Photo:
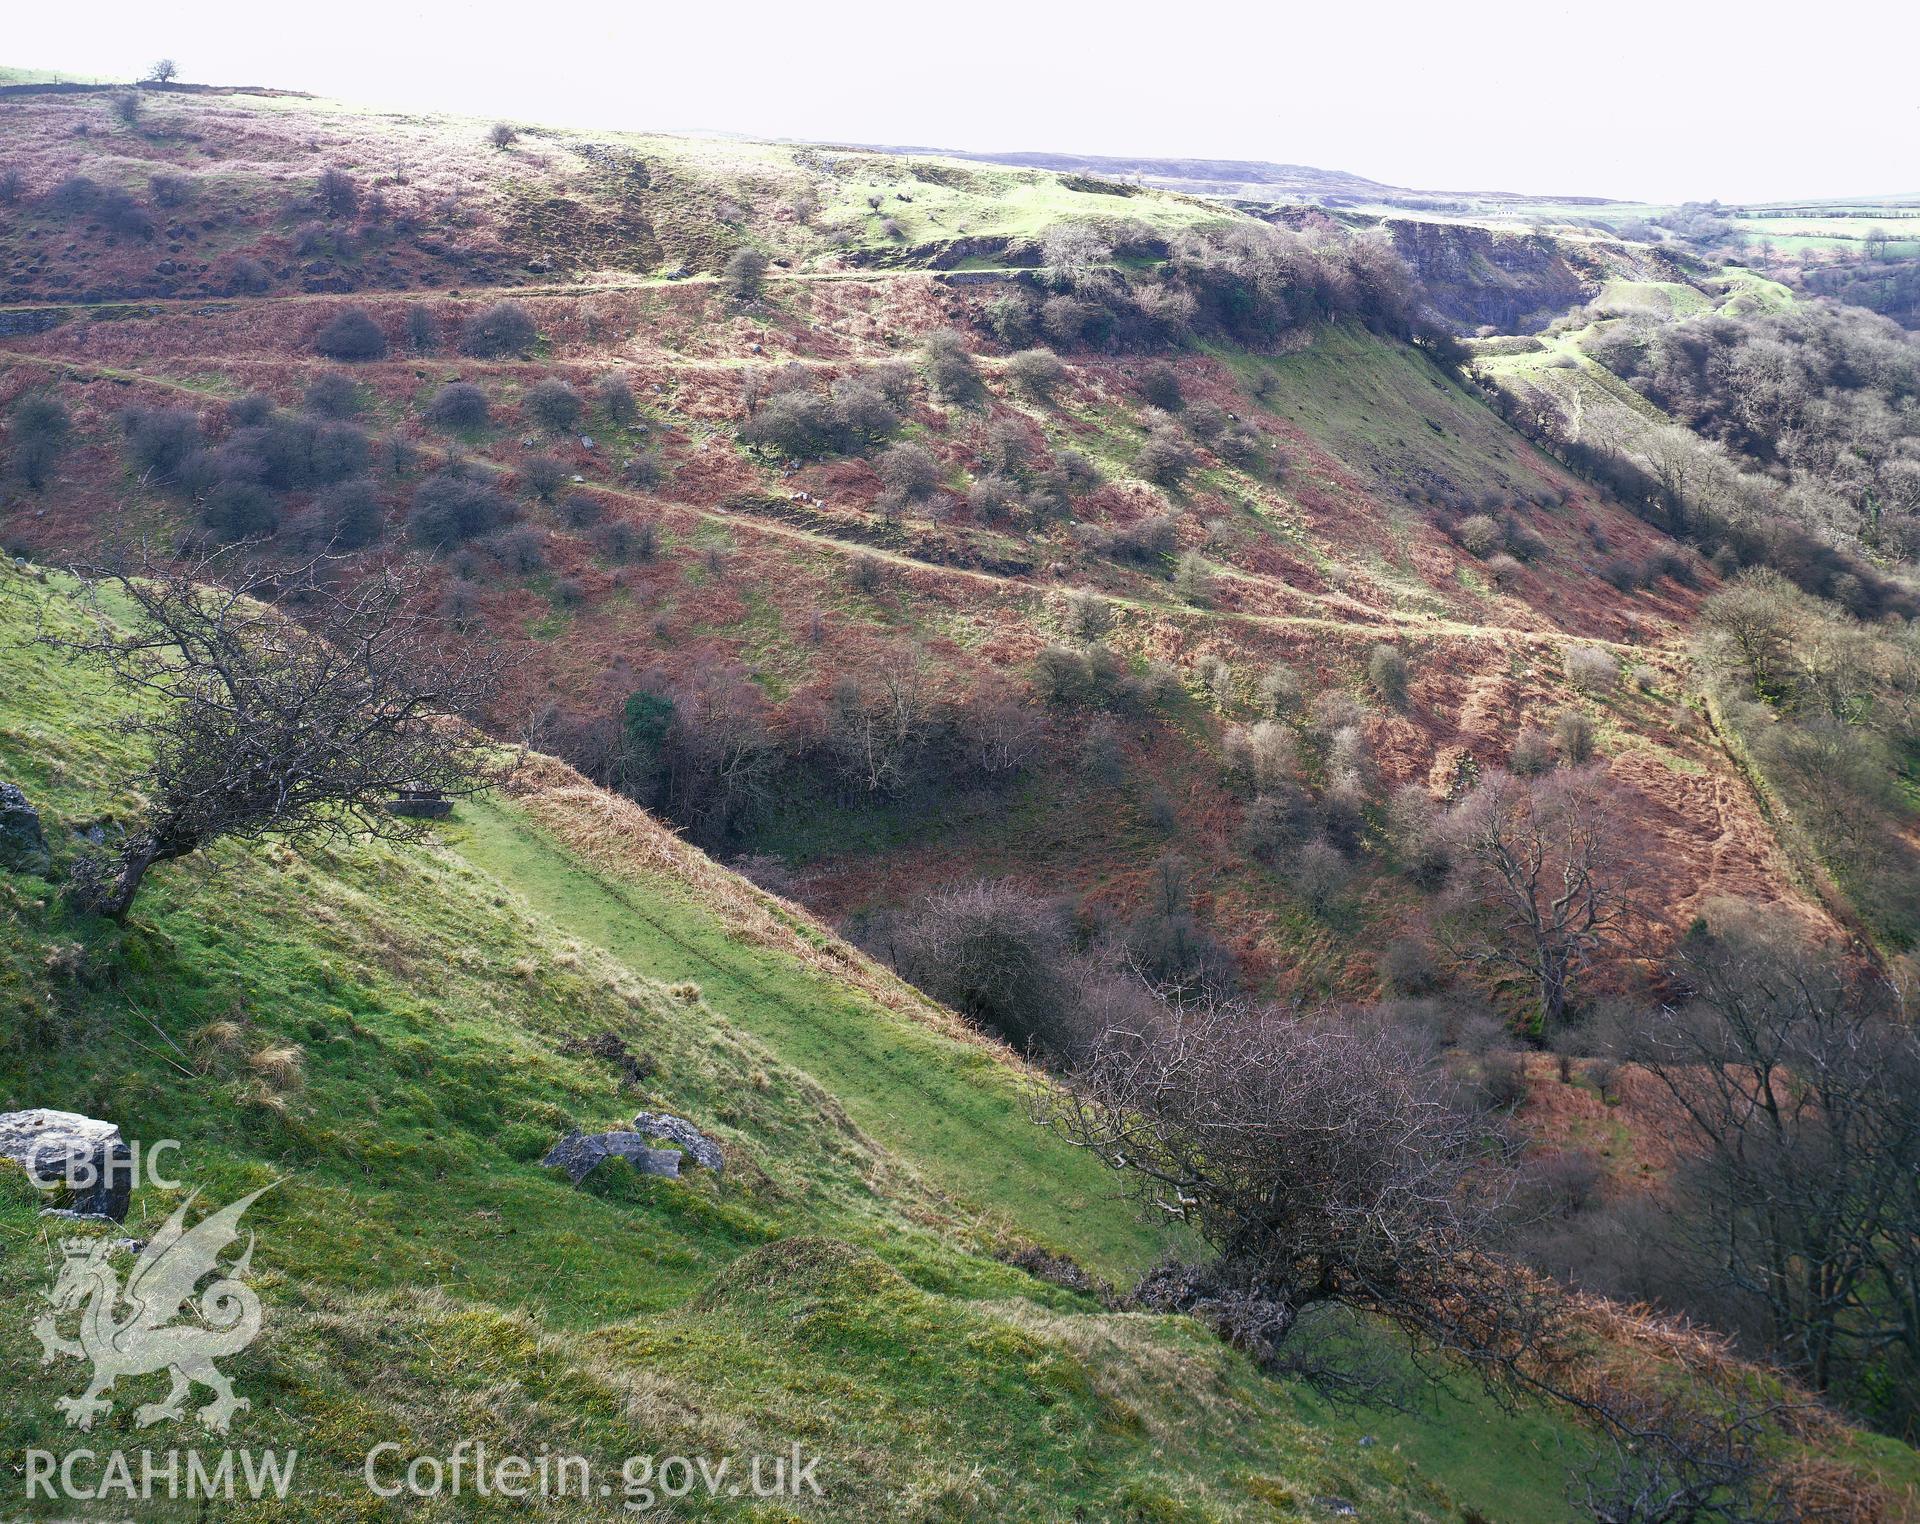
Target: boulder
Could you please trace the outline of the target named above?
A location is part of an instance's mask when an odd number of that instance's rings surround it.
[[[40,1185],[50,1187],[76,1179],[92,1182],[74,1187],[69,1210],[74,1215],[125,1220],[132,1181],[131,1152],[117,1125],[66,1111],[38,1108],[0,1114],[0,1157],[18,1162]]]
[[[724,1157],[718,1145],[687,1121],[668,1114],[641,1112],[634,1117],[633,1127],[636,1133],[653,1140],[665,1139],[679,1146],[695,1163],[719,1173],[724,1170]]]
[[[13,783],[0,783],[0,866],[20,872],[43,874],[51,868],[51,859],[38,812],[31,806],[23,792]]]
[[[563,1170],[576,1186],[604,1160],[610,1157],[621,1157],[642,1173],[678,1179],[682,1154],[672,1150],[657,1150],[648,1146],[646,1138],[641,1133],[620,1131],[590,1134],[576,1129],[560,1140],[542,1161],[544,1166]]]

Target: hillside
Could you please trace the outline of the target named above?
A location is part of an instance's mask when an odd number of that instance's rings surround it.
[[[480,1413],[502,1439],[559,1429],[597,1455],[834,1435],[847,1444],[833,1517],[1317,1518],[1559,1518],[1594,1435],[1547,1411],[1501,1412],[1459,1378],[1414,1413],[1337,1410],[1176,1320],[1116,1309],[1085,1276],[1125,1291],[1181,1240],[1134,1217],[1113,1173],[1029,1119],[1034,1088],[1076,1079],[1088,1042],[1117,1020],[1294,1023],[1391,1035],[1491,1156],[1515,1156],[1507,1247],[1580,1292],[1594,1380],[1788,1392],[1734,1355],[1770,1358],[1865,1424],[1913,1440],[1912,1360],[1810,1357],[1682,1241],[1724,1205],[1640,1042],[1711,1005],[1698,960],[1764,946],[1836,1010],[1899,1012],[1920,942],[1919,363],[1895,328],[1723,259],[1717,212],[1488,197],[1307,207],[1116,179],[1096,164],[608,132],[366,110],[261,88],[17,88],[0,106],[0,545],[10,555],[0,771],[48,813],[57,850],[126,818],[118,696],[27,640],[33,603],[71,620],[69,568],[244,543],[276,605],[308,622],[305,584],[411,578],[453,653],[506,663],[466,716],[520,765],[414,850],[231,848],[165,868],[126,931],[76,915],[47,880],[7,879],[8,1106],[61,1105],[191,1141],[211,1198],[291,1172],[255,1209],[287,1314],[243,1367],[329,1476],[348,1477],[362,1429],[418,1423],[424,1445]],[[721,1142],[728,1172],[569,1186],[538,1162],[559,1137],[648,1109],[690,1118]],[[1819,1413],[1764,1443],[1802,1502],[1857,1492],[1856,1517],[1895,1518],[1913,1454]],[[18,1199],[10,1296],[37,1294],[36,1221]],[[1877,1337],[1877,1288],[1845,1304],[1843,1339]],[[1898,1280],[1907,1241],[1870,1225],[1865,1256]],[[9,1436],[44,1440],[55,1372]]]
[[[45,1104],[119,1119],[130,1137],[181,1139],[185,1180],[217,1201],[276,1182],[252,1213],[267,1331],[228,1371],[253,1398],[248,1444],[301,1450],[302,1518],[361,1517],[364,1435],[439,1455],[458,1437],[584,1454],[611,1475],[626,1454],[818,1452],[825,1497],[793,1513],[718,1503],[720,1517],[1237,1519],[1316,1518],[1342,1499],[1381,1519],[1563,1517],[1561,1473],[1588,1441],[1544,1412],[1501,1414],[1462,1384],[1413,1412],[1331,1411],[1303,1388],[1262,1377],[1188,1321],[1105,1311],[1093,1296],[1036,1279],[1006,1261],[1038,1245],[1124,1282],[1165,1242],[1117,1200],[1101,1171],[1028,1121],[1021,1096],[1035,1074],[785,904],[711,864],[625,802],[533,754],[503,795],[468,805],[425,848],[357,848],[306,861],[272,844],[169,871],[126,930],[71,914],[34,877],[5,873],[0,1110]],[[0,711],[0,770],[37,804],[59,860],[84,826],[113,817],[128,744],[115,725],[126,699],[33,640],[77,621],[64,580],[8,568],[0,585],[0,659],[17,679]],[[18,1185],[6,1196],[0,1294],[15,1388],[3,1423],[8,1452],[65,1443],[53,1406],[69,1368],[37,1369],[28,1330],[54,1231]],[[727,1169],[667,1181],[600,1171],[578,1190],[537,1161],[568,1128],[615,1125],[638,1108],[690,1117],[723,1147]],[[1899,1446],[1877,1446],[1863,1498],[1910,1482]],[[156,1225],[184,1189],[138,1188],[127,1228]],[[133,1431],[124,1406],[107,1432],[119,1442],[186,1442],[186,1427]],[[506,1517],[471,1498],[408,1517]],[[1810,1451],[1805,1482],[1828,1489],[1845,1473]],[[1475,1442],[1494,1423],[1504,1435],[1498,1456]]]
[[[805,1517],[860,1518],[1262,1518],[1310,1516],[1312,1497],[1350,1497],[1375,1518],[1558,1517],[1560,1447],[1581,1441],[1539,1417],[1505,1419],[1522,1448],[1494,1465],[1468,1439],[1493,1411],[1452,1397],[1426,1416],[1333,1415],[1307,1394],[1267,1382],[1185,1320],[1117,1314],[1002,1263],[1036,1243],[1118,1278],[1137,1272],[1156,1244],[1086,1159],[1028,1123],[1019,1097],[1031,1074],[821,930],[547,759],[529,757],[508,796],[465,808],[431,847],[351,850],[308,863],[273,845],[169,873],[125,932],[68,914],[35,878],[5,874],[1,1108],[47,1104],[120,1119],[131,1137],[181,1139],[184,1175],[215,1200],[279,1181],[253,1212],[268,1331],[229,1371],[254,1398],[248,1443],[301,1449],[310,1518],[354,1517],[364,1434],[439,1454],[456,1434],[591,1455],[819,1451],[828,1497]],[[62,585],[8,569],[0,595],[0,657],[18,680],[0,712],[0,772],[28,791],[62,859],[77,827],[112,815],[126,745],[113,726],[123,699],[30,639],[74,624]],[[723,1146],[727,1172],[664,1181],[599,1173],[579,1192],[536,1161],[567,1128],[611,1125],[640,1107],[691,1117]],[[36,1368],[28,1328],[51,1240],[27,1190],[9,1187],[0,1291],[14,1390],[5,1419],[7,1451],[62,1442],[53,1404],[67,1370]],[[143,1185],[127,1225],[157,1224],[182,1193]]]
[[[674,689],[737,665],[758,688],[773,775],[754,815],[700,835],[722,852],[783,858],[793,892],[847,924],[906,903],[931,874],[1018,873],[1126,914],[1172,839],[1194,863],[1194,892],[1256,978],[1303,989],[1366,991],[1375,930],[1406,915],[1402,893],[1364,871],[1336,917],[1300,913],[1281,874],[1236,850],[1242,805],[1218,762],[1225,729],[1260,718],[1263,673],[1289,663],[1303,700],[1343,691],[1358,700],[1382,795],[1416,781],[1445,797],[1457,769],[1499,761],[1523,725],[1581,706],[1649,830],[1648,857],[1674,926],[1713,895],[1785,893],[1765,823],[1669,676],[1606,699],[1574,692],[1560,670],[1568,647],[1594,645],[1664,674],[1710,574],[1624,596],[1603,576],[1610,558],[1652,555],[1663,538],[1542,456],[1421,354],[1348,318],[1293,330],[1268,353],[1220,342],[1173,357],[1193,463],[1171,490],[1145,478],[1140,453],[1165,415],[1142,399],[1143,361],[1062,342],[1063,378],[1044,400],[1018,387],[994,327],[1047,297],[1025,274],[928,270],[988,235],[1006,257],[1043,258],[1017,239],[1113,207],[1123,240],[1232,215],[1151,191],[1116,199],[1037,170],[992,171],[735,142],[608,141],[655,243],[619,224],[604,152],[563,134],[532,132],[499,151],[471,124],[370,117],[298,101],[162,98],[106,158],[68,120],[108,116],[102,97],[28,98],[23,139],[36,193],[87,167],[134,184],[159,161],[194,170],[199,208],[226,254],[201,248],[206,299],[60,306],[45,299],[70,282],[98,296],[157,289],[124,268],[161,245],[108,237],[92,245],[121,283],[42,253],[18,259],[5,359],[8,396],[49,383],[76,413],[75,443],[51,483],[9,514],[8,543],[48,559],[84,555],[111,534],[179,532],[180,493],[129,466],[112,420],[127,405],[216,411],[252,393],[291,401],[324,374],[348,375],[358,428],[403,442],[411,457],[373,484],[397,547],[407,500],[438,463],[460,456],[520,488],[553,461],[567,491],[527,507],[513,567],[484,570],[471,551],[437,561],[450,598],[480,627],[522,644],[521,676],[491,718],[504,733],[533,733],[605,777],[622,704],[642,685]],[[1145,708],[1096,724],[1102,701],[1036,715],[1049,765],[996,781],[851,790],[782,760],[801,746],[838,673],[872,684],[900,650],[925,651],[941,702],[994,699],[995,682],[1063,638],[1074,599],[1093,595],[1107,650],[1154,688]],[[909,377],[899,436],[934,455],[934,493],[903,515],[883,490],[872,450],[816,459],[739,444],[743,387],[884,379],[943,323],[978,336],[983,394],[960,407]],[[355,253],[302,264],[276,254],[311,176],[338,160],[387,211],[353,213]],[[713,280],[649,274],[677,259],[717,267],[723,200],[773,253],[764,299],[742,306]],[[467,283],[510,279],[539,336],[523,357],[454,355],[450,335],[496,297]],[[572,434],[528,423],[527,393],[556,378],[583,395],[612,373],[641,401],[625,423],[590,409]],[[342,366],[314,354],[314,333],[351,306],[391,336],[386,357]],[[1400,647],[1413,673],[1408,704],[1377,708],[1362,670],[1380,642]],[[1034,453],[1078,452],[1096,485],[1037,510],[1015,499],[1051,485]],[[1504,518],[1524,555],[1490,564],[1449,531],[1482,508]],[[441,386],[458,381],[489,393],[486,423],[449,429],[426,418]],[[401,215],[460,184],[461,250]],[[249,248],[267,273],[267,294],[231,296],[220,261]],[[1014,428],[1027,459],[1009,475],[982,460],[993,430]],[[608,553],[609,521],[637,530],[651,554]],[[1118,768],[1071,765],[1112,729]],[[335,297],[330,289],[417,283],[444,288]],[[787,204],[805,182],[818,209],[801,222]],[[419,166],[445,158],[437,191]]]

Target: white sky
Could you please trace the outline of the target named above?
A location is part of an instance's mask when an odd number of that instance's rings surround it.
[[[1092,153],[1264,159],[1345,170],[1412,187],[1727,200],[1920,191],[1920,7],[1907,0],[1834,0],[1789,11],[1691,0],[1450,4],[1318,3],[1313,10],[1204,0],[1060,4],[982,0],[927,6],[904,0],[694,0],[618,5],[599,0],[431,6],[351,0],[288,7],[209,0],[168,7],[149,0],[85,0],[85,4],[16,6],[4,29],[8,63],[130,78],[162,53],[177,58],[187,81],[279,85],[371,104],[595,127],[732,130],[757,136]]]

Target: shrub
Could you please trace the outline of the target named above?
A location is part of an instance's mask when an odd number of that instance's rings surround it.
[[[1066,929],[1055,907],[1008,884],[984,882],[931,894],[898,932],[898,962],[902,973],[915,984],[1017,1046],[1060,1044],[1060,1016],[1072,1006],[1071,992],[1060,974],[1067,950]]]
[[[1504,534],[1498,522],[1487,514],[1474,514],[1461,521],[1456,530],[1456,536],[1460,544],[1473,555],[1484,558],[1504,542]]]
[[[1220,442],[1234,424],[1224,408],[1210,401],[1202,401],[1186,409],[1185,420],[1189,432],[1197,439],[1210,443]]]
[[[0,169],[0,205],[12,206],[18,204],[25,190],[25,179],[22,173],[16,168],[10,166]]]
[[[1630,670],[1629,678],[1637,690],[1647,693],[1655,691],[1659,687],[1660,675],[1658,669],[1648,663],[1635,664]]]
[[[617,374],[607,374],[596,383],[594,391],[595,398],[603,414],[612,425],[623,427],[633,424],[638,414],[638,407],[633,391],[625,378]]]
[[[1567,680],[1576,688],[1584,692],[1609,692],[1617,685],[1620,673],[1619,663],[1610,652],[1601,647],[1589,645],[1576,645],[1567,647],[1563,657],[1563,666]]]
[[[1556,716],[1553,729],[1554,743],[1562,760],[1572,767],[1583,764],[1592,757],[1594,746],[1593,726],[1588,717],[1578,709],[1566,708]]]
[[[489,403],[485,391],[475,383],[453,382],[444,385],[436,392],[426,411],[426,420],[436,427],[449,430],[478,428],[487,424],[489,417]]]
[[[1381,701],[1394,709],[1400,708],[1406,702],[1410,668],[1400,648],[1383,643],[1375,645],[1370,652],[1367,670],[1369,684]]]
[[[1027,429],[1018,421],[1010,418],[1001,418],[987,425],[981,459],[992,471],[1004,474],[1018,474],[1026,466],[1031,450]]]
[[[202,449],[204,443],[198,415],[190,409],[177,407],[136,407],[125,409],[119,416],[129,462],[136,469],[164,483],[172,482],[193,455]]]
[[[1235,726],[1228,731],[1223,741],[1222,756],[1228,771],[1243,781],[1255,795],[1274,793],[1293,781],[1297,766],[1293,733],[1275,721],[1265,720],[1250,726]]]
[[[598,499],[587,493],[573,492],[561,500],[558,511],[562,523],[575,530],[589,529],[599,522],[603,514],[602,506]]]
[[[1286,663],[1274,663],[1260,679],[1256,691],[1262,707],[1268,713],[1277,716],[1290,713],[1299,708],[1304,690],[1297,675]]]
[[[90,211],[98,204],[102,190],[97,183],[86,176],[75,174],[63,178],[48,191],[43,200],[44,206],[51,211],[70,215]]]
[[[308,387],[303,397],[306,410],[321,417],[336,419],[351,418],[359,409],[360,401],[358,387],[348,375],[332,371],[317,378]]]
[[[978,370],[973,357],[967,349],[964,335],[951,328],[930,331],[923,340],[923,351],[930,385],[939,400],[963,405],[977,399],[981,389]]]
[[[1512,747],[1507,769],[1517,777],[1534,777],[1551,770],[1555,760],[1553,746],[1546,734],[1530,724],[1519,732]]]
[[[1254,797],[1244,813],[1237,838],[1242,850],[1265,862],[1277,862],[1302,845],[1313,834],[1314,818],[1311,802],[1303,790],[1291,783],[1284,783]]]
[[[140,122],[144,109],[144,100],[140,93],[131,89],[115,91],[110,101],[114,117],[128,127],[136,127]]]
[[[1019,391],[1038,400],[1048,400],[1066,377],[1066,366],[1050,349],[1034,348],[1017,353],[1008,361],[1005,369],[1008,380]]]
[[[487,550],[509,571],[523,575],[530,575],[544,570],[547,564],[546,551],[547,535],[535,526],[523,524],[506,529],[494,535],[485,542]]]
[[[940,467],[937,458],[926,447],[913,443],[900,443],[890,447],[875,461],[875,469],[884,487],[910,501],[924,500],[932,495],[939,485]]]
[[[519,134],[513,126],[504,122],[496,122],[488,130],[488,140],[496,150],[505,150],[518,140]]]
[[[840,438],[839,424],[832,407],[825,398],[804,390],[784,390],[763,403],[740,429],[740,438],[750,445],[766,447],[792,458],[805,459],[831,454]]]
[[[551,502],[567,479],[568,473],[564,465],[558,458],[551,456],[536,456],[528,459],[520,469],[520,479],[535,498],[542,502]]]
[[[422,481],[416,490],[408,517],[408,530],[416,541],[438,552],[494,531],[512,518],[512,506],[486,483],[457,469],[446,469]]]
[[[316,543],[327,544],[346,550],[361,548],[379,539],[384,527],[382,508],[372,481],[363,475],[338,482],[324,490],[302,522],[302,533]]]
[[[350,174],[338,168],[329,168],[321,172],[316,185],[316,202],[329,219],[342,220],[354,217],[360,206],[360,190],[358,184]]]
[[[1504,589],[1510,589],[1518,585],[1524,575],[1522,563],[1511,555],[1501,552],[1488,557],[1485,564],[1496,585]]]
[[[97,214],[108,229],[115,233],[142,239],[151,239],[154,233],[153,221],[128,192],[117,187],[111,187],[101,192],[96,209]]]
[[[407,304],[405,323],[408,342],[417,353],[429,353],[437,347],[439,342],[439,324],[432,310],[419,301]]]
[[[533,346],[538,336],[534,322],[524,307],[514,301],[501,301],[470,317],[461,327],[459,341],[460,351],[473,357],[490,358],[521,355]]]
[[[187,206],[195,199],[197,184],[193,177],[170,172],[157,172],[149,177],[149,190],[155,205],[169,210]]]
[[[1055,458],[1057,467],[1071,490],[1077,492],[1091,491],[1102,483],[1101,473],[1092,460],[1079,450],[1068,448],[1058,452]]]
[[[855,591],[868,596],[878,593],[885,584],[887,576],[886,564],[871,554],[860,554],[851,559],[848,568],[848,584]]]
[[[532,386],[525,395],[523,406],[527,414],[550,432],[563,433],[571,431],[578,423],[582,410],[581,399],[573,387],[559,377],[548,377]]]
[[[16,401],[9,416],[8,433],[12,466],[30,487],[37,489],[44,485],[60,452],[65,446],[71,434],[71,415],[63,402],[48,393],[28,392]]]
[[[234,259],[228,268],[228,281],[230,289],[237,294],[259,294],[268,290],[271,283],[271,275],[267,267],[259,260],[248,256],[239,256]]]
[[[278,509],[272,494],[260,484],[239,480],[223,480],[214,485],[202,506],[202,520],[222,542],[232,542],[271,534],[278,528]]]
[[[976,517],[986,521],[1003,521],[1011,517],[1022,502],[1021,484],[1008,476],[990,473],[979,477],[969,486],[967,497],[969,509]]]
[[[1619,591],[1630,592],[1637,590],[1649,580],[1640,562],[1627,557],[1616,556],[1609,559],[1602,568],[1602,577]]]
[[[769,260],[765,252],[749,247],[744,247],[735,251],[726,262],[721,282],[729,295],[742,302],[756,301],[762,293]]]
[[[1380,971],[1388,986],[1398,995],[1417,998],[1433,993],[1443,982],[1433,950],[1424,939],[1409,936],[1395,938],[1388,942],[1381,957]]]
[[[1177,485],[1193,464],[1193,455],[1186,441],[1177,430],[1165,425],[1155,426],[1136,458],[1135,465],[1140,475],[1160,486],[1172,488]]]
[[[1137,387],[1143,399],[1153,406],[1169,411],[1179,410],[1183,405],[1184,399],[1179,375],[1171,365],[1165,362],[1154,362],[1143,369]]]
[[[315,332],[313,348],[326,357],[344,361],[364,361],[384,359],[387,353],[387,342],[379,325],[369,313],[360,308],[348,308],[328,320]]]
[[[661,454],[658,450],[648,449],[639,452],[622,464],[622,476],[628,485],[641,490],[650,491],[659,486],[665,477],[665,469]]]
[[[842,437],[842,448],[864,447],[890,435],[899,426],[899,416],[882,386],[875,381],[861,376],[836,378],[831,387],[831,403],[837,427]]]
[[[1290,886],[1314,915],[1325,915],[1345,893],[1352,880],[1352,870],[1344,854],[1330,841],[1320,838],[1308,842],[1293,855],[1287,873]]]
[[[592,540],[599,552],[609,560],[618,563],[633,561],[651,561],[657,551],[657,529],[650,520],[630,521],[615,519],[602,524],[593,532]]]
[[[1112,607],[1105,598],[1083,589],[1074,589],[1066,597],[1062,618],[1063,627],[1069,636],[1084,643],[1094,643],[1101,639],[1112,626],[1113,618]]]

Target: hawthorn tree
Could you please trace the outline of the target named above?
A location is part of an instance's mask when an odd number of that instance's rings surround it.
[[[84,635],[44,637],[76,658],[98,662],[138,707],[126,727],[148,744],[148,765],[129,783],[144,800],[116,852],[83,858],[73,870],[72,894],[78,905],[123,921],[152,865],[185,857],[223,838],[279,837],[300,850],[352,837],[412,839],[422,826],[388,812],[388,801],[400,789],[423,789],[454,797],[473,794],[489,780],[478,738],[461,719],[496,689],[502,664],[492,652],[469,654],[443,641],[440,621],[419,612],[421,589],[415,576],[384,567],[353,587],[334,589],[325,556],[289,573],[270,573],[223,553],[188,566],[144,560],[90,580],[91,627]],[[299,620],[264,601],[272,597],[298,604]],[[100,594],[112,588],[112,610]]]

